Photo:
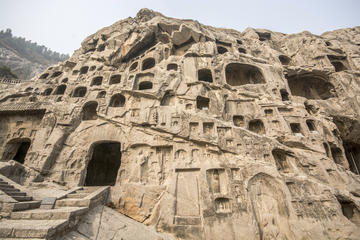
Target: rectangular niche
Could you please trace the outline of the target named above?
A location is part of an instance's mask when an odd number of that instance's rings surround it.
[[[210,103],[210,99],[205,97],[199,96],[196,99],[196,105],[197,109],[204,110],[208,110],[209,108]]]
[[[222,195],[227,194],[228,179],[227,178],[225,169],[220,169],[211,169],[207,170],[207,180],[209,185],[210,191],[214,194],[220,194]]]
[[[269,117],[273,115],[273,109],[265,109],[264,112],[266,117]]]
[[[212,122],[204,122],[203,125],[203,132],[204,134],[208,134],[213,135],[214,133],[214,123]]]
[[[232,179],[238,181],[242,179],[241,173],[239,168],[231,168]]]
[[[233,122],[235,126],[240,127],[244,127],[245,125],[245,123],[244,116],[238,115],[234,115],[233,118]]]
[[[303,136],[300,123],[290,123],[290,127],[292,132],[295,136]]]
[[[343,165],[344,161],[343,160],[343,153],[341,149],[335,145],[332,145],[330,149],[331,149],[331,153],[334,161],[336,164]]]
[[[176,216],[189,217],[195,217],[200,215],[199,198],[199,194],[198,177],[199,169],[176,169],[177,178],[176,189]]]
[[[317,133],[315,122],[314,120],[306,120],[306,123],[311,134],[312,133]]]
[[[231,211],[230,204],[230,200],[228,198],[220,197],[215,199],[215,207],[216,213],[230,213]]]
[[[218,136],[223,137],[231,137],[231,128],[229,127],[217,127]]]
[[[199,124],[198,122],[190,122],[189,125],[190,134],[193,134],[198,132]]]

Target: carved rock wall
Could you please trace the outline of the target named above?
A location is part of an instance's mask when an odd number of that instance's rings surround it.
[[[85,39],[80,49],[67,61],[49,68],[34,81],[13,86],[2,84],[0,88],[0,161],[22,160],[28,171],[25,184],[34,181],[52,181],[71,187],[79,185],[111,185],[110,205],[125,215],[183,239],[360,239],[360,211],[360,140],[359,136],[360,88],[360,28],[343,29],[317,36],[307,32],[289,35],[261,29],[247,29],[243,32],[201,25],[197,21],[172,19],[147,9],[142,9],[135,18],[127,18],[101,30]],[[30,143],[28,150],[23,150],[25,141]]]

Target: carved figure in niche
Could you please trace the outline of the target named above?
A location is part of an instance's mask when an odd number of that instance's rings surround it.
[[[219,173],[217,169],[216,168],[213,172],[212,177],[212,189],[214,193],[220,193],[220,178]]]
[[[153,170],[156,171],[157,171],[158,181],[161,185],[163,183],[170,173],[172,168],[171,166],[172,160],[171,162],[172,148],[173,150],[172,146],[165,146],[163,147],[158,147],[156,148],[156,152],[158,156],[158,165],[157,170]],[[156,162],[152,162],[152,166],[154,163]]]
[[[230,209],[230,203],[228,198],[218,198],[216,199],[215,200],[215,207],[217,212],[220,213],[224,213],[232,211]]]
[[[188,153],[184,150],[181,149],[175,152],[175,160],[178,162],[185,162],[186,160],[186,153]]]
[[[138,163],[140,167],[140,173],[139,180],[140,178],[140,183],[146,183],[147,181],[147,174],[148,170],[149,160],[151,154],[149,155],[145,153],[139,158],[139,159]]]
[[[290,229],[288,221],[289,215],[289,211],[286,204],[285,195],[279,186],[279,183],[275,179],[268,175],[261,173],[255,176],[249,181],[248,186],[250,196],[253,207],[255,218],[258,224],[260,240],[283,240],[294,239],[293,234]]]
[[[25,128],[20,128],[14,133],[13,137],[17,137],[15,136],[19,137],[23,137],[24,136]]]
[[[196,122],[191,122],[190,125],[190,132],[192,133],[196,133],[198,129],[199,124]]]
[[[242,180],[242,175],[239,168],[231,168],[232,179],[235,180]]]
[[[316,114],[319,110],[320,109],[316,102],[312,100],[306,100],[304,103],[305,108],[309,114]]]
[[[191,154],[191,162],[189,163],[199,162],[200,160],[200,150],[198,149],[192,149]]]
[[[136,167],[133,168],[132,179],[135,182],[146,183],[147,179],[148,163],[150,156],[150,154],[148,154],[142,150],[140,150],[136,159]]]
[[[228,184],[227,175],[224,169],[220,168],[221,169],[211,169],[207,170],[206,174],[207,176],[207,180],[209,185],[210,191],[211,192],[214,194],[227,194],[228,190],[227,189]]]

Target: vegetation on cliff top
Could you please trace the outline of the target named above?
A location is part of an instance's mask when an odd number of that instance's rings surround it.
[[[5,78],[10,79],[14,78],[16,79],[18,78],[16,74],[13,73],[9,67],[0,65],[0,78]]]
[[[35,42],[31,42],[31,40],[27,40],[22,37],[16,37],[12,35],[11,29],[6,29],[5,31],[3,30],[0,31],[0,47],[2,47],[15,51],[20,55],[32,62],[35,62],[46,65],[58,62],[63,61],[69,58],[69,55],[65,54],[61,54],[57,52],[53,51],[42,45],[39,45]]]

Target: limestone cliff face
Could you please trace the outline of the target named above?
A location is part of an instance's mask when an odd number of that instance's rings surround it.
[[[84,40],[80,49],[67,61],[49,68],[34,81],[13,86],[3,84],[0,89],[0,155],[3,161],[14,159],[25,164],[24,184],[34,181],[52,181],[72,187],[78,185],[111,185],[111,206],[131,218],[183,239],[360,239],[360,129],[359,125],[360,117],[360,28],[343,29],[317,36],[307,32],[289,35],[266,30],[249,28],[242,32],[205,26],[195,21],[173,19],[143,8],[136,17],[123,20],[101,30]]]
[[[20,56],[15,52],[1,46],[0,47],[0,64],[3,65],[7,66],[13,70],[19,78],[28,80],[37,75],[47,68],[49,65],[46,66],[39,63],[29,61],[29,60]]]

